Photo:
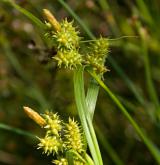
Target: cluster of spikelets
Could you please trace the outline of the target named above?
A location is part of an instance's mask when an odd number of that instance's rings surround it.
[[[69,118],[68,122],[63,122],[57,114],[51,112],[47,112],[46,114],[39,115],[38,113],[27,107],[23,107],[28,116],[38,123],[41,127],[45,129],[45,135],[42,139],[38,137],[39,140],[38,149],[42,149],[44,154],[48,155],[52,155],[58,159],[51,162],[57,165],[69,165],[69,163],[67,157],[67,153],[73,153],[72,156],[72,164],[75,165],[85,165],[85,161],[82,161],[77,155],[82,155],[86,154],[86,143],[82,129],[79,125],[77,121],[74,121],[74,119]]]
[[[98,39],[93,42],[91,42],[89,46],[87,55],[85,57],[85,61],[87,65],[92,66],[92,68],[93,68],[95,72],[99,73],[103,73],[107,71],[108,71],[106,67],[104,65],[105,59],[108,54],[108,45],[109,47],[108,43],[105,38],[100,37],[99,39]]]
[[[66,19],[59,23],[50,12],[46,9],[44,9],[44,13],[48,21],[46,25],[49,26],[47,33],[46,33],[48,37],[52,40],[55,47],[57,51],[57,53],[55,57],[53,57],[57,62],[58,63],[58,67],[62,67],[71,69],[75,69],[78,66],[82,64],[82,55],[80,55],[79,50],[79,44],[80,38],[78,35],[79,33],[73,25],[73,22],[68,22],[68,20]]]
[[[105,59],[107,57],[108,51],[108,40],[105,38],[100,37],[99,39],[93,41],[92,40],[88,50],[88,48],[87,47],[88,52],[87,52],[82,55],[81,50],[80,44],[81,42],[81,37],[79,37],[79,32],[73,25],[73,21],[69,23],[67,19],[65,19],[60,22],[58,22],[55,18],[51,13],[51,12],[46,9],[44,9],[44,14],[48,22],[45,24],[48,26],[46,35],[53,41],[53,44],[57,51],[57,53],[55,57],[53,57],[57,62],[58,67],[62,67],[72,69],[76,69],[78,66],[83,65],[91,67],[96,73],[101,74],[102,74],[107,71],[107,70],[104,65]]]

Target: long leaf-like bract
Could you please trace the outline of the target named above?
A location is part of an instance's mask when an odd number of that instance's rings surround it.
[[[76,103],[79,115],[83,129],[85,133],[86,137],[90,150],[91,153],[95,164],[97,165],[101,165],[103,164],[99,148],[98,144],[94,130],[92,123],[92,120],[89,113],[87,105],[85,98],[84,86],[83,73],[84,68],[82,67],[81,67],[75,71],[74,76],[74,90]]]
[[[101,80],[95,73],[88,71],[92,77],[96,78],[95,79],[99,84],[107,93],[121,111],[125,117],[126,117],[133,127],[139,136],[140,136],[144,143],[146,145],[153,156],[158,163],[159,165],[160,163],[160,151],[158,149],[150,140],[145,134],[139,126],[127,111],[125,108],[113,93]]]
[[[36,138],[36,136],[27,131],[22,130],[18,128],[13,127],[3,123],[0,123],[0,129],[7,130],[15,133],[20,135],[27,136],[32,138]]]

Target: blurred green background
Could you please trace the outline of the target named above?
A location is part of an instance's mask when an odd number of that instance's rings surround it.
[[[66,17],[70,20],[75,19],[74,23],[81,32],[83,39],[91,39],[94,34],[97,38],[101,35],[112,39],[124,36],[124,38],[114,40],[110,40],[110,50],[109,57],[106,61],[106,66],[111,70],[104,75],[104,81],[118,97],[132,116],[143,129],[151,140],[160,148],[160,105],[159,103],[160,89],[160,1],[158,0],[93,0],[66,0],[64,5],[63,0],[16,0],[15,2],[39,18],[44,22],[41,9],[46,8],[53,12],[57,19],[60,20]],[[55,55],[55,50],[47,46],[44,40],[41,30],[34,25],[28,18],[8,4],[1,0],[0,3],[0,164],[21,165],[27,165],[40,164],[38,165],[50,164],[51,158],[44,155],[40,151],[36,149],[37,140],[33,138],[30,134],[25,135],[7,126],[21,129],[39,136],[43,135],[43,131],[32,121],[25,115],[22,108],[24,105],[32,108],[41,113],[47,110],[52,110],[59,113],[62,118],[66,119],[70,116],[78,119],[73,92],[73,73],[63,69],[58,70],[55,63],[51,57]],[[129,165],[154,165],[156,163],[146,147],[135,132],[133,128],[106,94],[101,88],[99,95],[94,118],[95,125],[104,163],[104,165],[110,165],[115,164],[120,165],[124,164]],[[67,4],[71,9],[66,8]]]

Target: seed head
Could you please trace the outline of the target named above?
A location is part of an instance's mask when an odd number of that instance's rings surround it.
[[[54,156],[55,152],[57,155],[58,151],[62,151],[63,149],[62,141],[58,138],[55,136],[47,136],[44,138],[38,138],[40,142],[38,145],[38,149],[42,149],[41,148],[45,151],[42,152],[48,155],[53,154]]]
[[[85,165],[85,163],[77,159],[75,159],[73,164],[76,165]]]
[[[82,62],[82,57],[78,52],[77,50],[73,49],[71,50],[62,50],[58,51],[56,56],[54,57],[53,57],[58,63],[58,67],[60,68],[62,67],[72,69],[76,69],[78,65],[79,66],[80,66]]]
[[[94,42],[93,42],[90,44],[91,50],[95,57],[96,56],[98,58],[99,58],[103,59],[107,57],[109,50],[108,52],[109,44],[109,43],[107,39],[105,38],[100,37],[99,39],[98,39]]]
[[[85,57],[84,63],[88,65],[88,66],[92,66],[93,70],[99,74],[103,74],[105,72],[109,70],[104,66],[105,58],[107,57],[108,53],[108,44],[109,46],[107,39],[100,37],[100,39],[98,39],[90,44],[89,51]]]
[[[73,25],[73,20],[72,22],[68,22],[67,19],[64,19],[60,24],[60,30],[54,33],[53,38],[55,39],[57,46],[58,49],[70,49],[77,48],[79,44],[80,38],[78,35],[79,33]]]
[[[58,115],[51,112],[48,113],[43,115],[43,116],[45,120],[46,124],[44,128],[47,129],[47,134],[50,135],[54,135],[59,136],[59,132],[61,131],[62,127],[61,120],[60,120]]]
[[[84,150],[83,136],[81,132],[82,132],[78,125],[78,123],[70,118],[69,117],[69,121],[66,125],[65,134],[66,139],[65,143],[67,148],[70,149],[72,149],[78,152],[79,153],[83,152]]]
[[[53,160],[52,163],[54,163],[56,165],[68,165],[68,163],[67,159],[63,158],[58,159],[60,160]]]

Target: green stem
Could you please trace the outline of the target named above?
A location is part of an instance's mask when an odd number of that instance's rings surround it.
[[[138,92],[137,88],[132,81],[128,78],[119,65],[117,65],[117,64],[113,58],[109,57],[108,58],[109,62],[111,63],[113,67],[122,78],[127,85],[130,90],[131,92],[132,90],[132,92],[137,100],[138,100],[138,102],[142,104],[143,106],[144,104],[144,99],[140,93],[141,92]]]
[[[160,153],[158,149],[156,147],[145,134],[141,129],[139,126],[130,115],[125,108],[117,98],[104,83],[99,78],[95,73],[88,71],[92,77],[96,78],[95,79],[103,89],[104,89],[114,102],[119,108],[123,114],[128,120],[134,128],[137,133],[141,138],[146,146],[147,146],[150,152],[158,163],[159,165],[160,163]]]

